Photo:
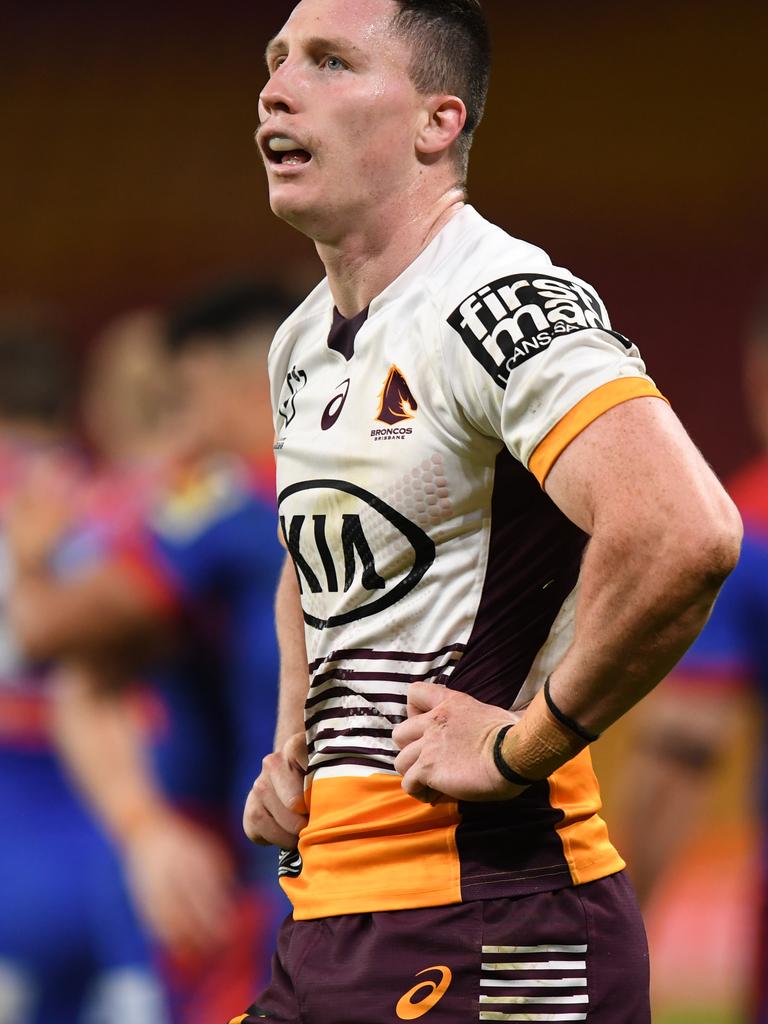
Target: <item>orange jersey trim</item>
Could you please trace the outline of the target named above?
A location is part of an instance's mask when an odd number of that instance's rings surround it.
[[[304,867],[297,878],[284,877],[280,882],[294,905],[294,918],[299,920],[344,914],[426,907],[461,901],[460,864],[454,835],[460,818],[456,802],[445,801],[433,806],[420,803],[402,791],[400,776],[375,774],[366,776],[322,777],[313,781],[306,795],[311,824],[302,833],[298,844]],[[355,836],[346,837],[353,825]]]
[[[551,775],[549,779],[551,807],[562,810],[564,820],[556,827],[573,882],[577,885],[593,881],[622,870],[626,865],[611,843],[606,824],[599,815],[602,806],[598,782],[593,770],[589,749],[585,748],[582,752]]]
[[[550,470],[559,456],[575,437],[606,411],[633,398],[644,397],[653,397],[668,401],[649,379],[638,377],[626,377],[611,381],[597,388],[582,399],[556,424],[539,444],[530,458],[528,467],[542,486]]]

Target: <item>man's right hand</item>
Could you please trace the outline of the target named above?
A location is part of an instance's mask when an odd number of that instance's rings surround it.
[[[264,758],[262,772],[255,781],[247,799],[243,820],[244,831],[252,842],[262,845],[274,845],[287,849],[296,849],[299,832],[308,822],[307,808],[304,799],[304,779],[308,764],[306,737],[303,731],[292,735],[281,749]]]

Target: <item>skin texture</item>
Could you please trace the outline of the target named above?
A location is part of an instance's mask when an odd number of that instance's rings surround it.
[[[408,51],[387,28],[395,7],[390,0],[302,0],[267,51],[269,80],[260,97],[258,141],[266,164],[272,211],[315,240],[337,308],[347,317],[357,313],[400,274],[463,203],[463,194],[456,179],[453,144],[466,117],[462,102],[454,97],[418,95],[407,79]],[[545,488],[557,505],[592,538],[585,560],[575,643],[551,680],[553,695],[562,708],[594,732],[607,726],[645,694],[680,656],[702,625],[716,592],[738,556],[741,528],[737,513],[670,410],[660,400],[636,399],[601,416],[569,446],[550,472]],[[444,795],[482,800],[515,793],[488,767],[495,734],[510,715],[430,683],[412,687],[408,722],[395,730],[406,791],[429,803]],[[513,768],[530,778],[544,777],[576,751],[537,697],[519,725],[507,735],[503,750]],[[258,779],[246,815],[246,832],[257,841],[267,841],[268,821],[277,821],[288,805],[266,807]],[[313,156],[311,161],[292,167],[275,166],[265,155],[271,135],[290,137]],[[283,657],[298,660],[299,607],[285,603],[277,605]],[[300,686],[284,700],[284,715],[298,722]],[[320,40],[336,40],[343,24],[345,41],[332,44]],[[287,767],[273,770],[288,784]]]
[[[347,317],[357,313],[407,266],[463,202],[464,192],[457,178],[453,145],[467,117],[463,101],[453,96],[420,96],[407,75],[410,54],[405,42],[391,31],[390,22],[396,6],[389,0],[303,0],[267,49],[269,79],[260,96],[257,141],[266,166],[272,212],[314,240],[328,275],[336,306]],[[278,166],[268,159],[268,140],[272,135],[289,136],[313,156],[310,162],[297,167]]]

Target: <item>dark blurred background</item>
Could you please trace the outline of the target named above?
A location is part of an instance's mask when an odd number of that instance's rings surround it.
[[[689,0],[635,4],[555,0],[543,5],[487,0],[495,47],[495,69],[486,123],[478,136],[470,181],[472,202],[511,232],[536,242],[599,289],[618,329],[638,342],[654,375],[717,470],[727,473],[752,447],[739,396],[738,338],[747,309],[766,274],[764,244],[768,222],[765,113],[768,6],[761,2]],[[303,286],[319,275],[311,245],[271,217],[253,138],[265,43],[292,5],[286,2],[148,3],[37,2],[4,3],[0,111],[3,126],[0,219],[3,226],[0,303],[42,300],[65,313],[83,341],[108,315],[138,303],[163,303],[192,288],[248,269],[268,271]]]

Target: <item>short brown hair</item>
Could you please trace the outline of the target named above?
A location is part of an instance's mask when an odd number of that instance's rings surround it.
[[[466,178],[469,152],[475,131],[482,120],[489,83],[491,50],[488,26],[478,0],[394,0],[398,9],[393,20],[393,27],[408,39],[413,50],[409,72],[413,83],[420,93],[449,93],[463,99],[467,110],[467,120],[456,144],[462,180]]]

